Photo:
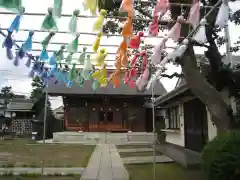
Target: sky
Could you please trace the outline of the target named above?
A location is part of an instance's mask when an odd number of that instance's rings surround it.
[[[13,90],[16,94],[20,94],[29,95],[31,91],[31,80],[28,76],[29,69],[24,66],[26,60],[22,60],[22,61],[18,67],[15,67],[12,62],[6,58],[6,51],[0,46],[0,86],[11,85]],[[47,8],[53,6],[53,0],[22,0],[23,4],[26,13],[47,13]],[[20,25],[20,29],[39,30],[43,21],[44,16],[28,16],[24,15]],[[72,14],[73,10],[80,9],[81,15],[90,15],[90,12],[84,12],[82,5],[82,0],[71,0],[71,4],[69,0],[63,0],[63,14]],[[96,19],[97,18],[79,18],[78,23],[78,28],[79,32],[88,33],[92,33],[92,27]],[[3,13],[9,11],[0,7],[0,28],[8,28],[16,15],[7,15]],[[70,34],[56,34],[51,41],[52,42],[70,43],[73,40],[74,36]],[[119,45],[122,39],[120,36],[116,37],[109,37],[103,36],[101,40],[101,44],[108,45]],[[68,24],[71,18],[67,17],[63,17],[57,21],[58,29],[61,31],[68,31]],[[230,30],[230,34],[232,45],[239,35],[240,27],[229,23]],[[88,44],[93,44],[95,40],[96,35],[87,35],[81,34],[79,39],[79,43]],[[164,78],[160,80],[168,91],[172,90],[175,86],[177,78],[171,79]],[[21,40],[25,41],[28,35],[28,31],[20,31],[12,35],[15,40]],[[115,60],[115,55],[111,53],[115,53],[118,47],[105,47],[108,53],[110,53],[106,58],[109,60]],[[144,43],[154,45],[159,42],[162,38],[148,37],[144,39]],[[49,33],[35,32],[33,39],[41,42]],[[59,97],[51,97],[51,101],[53,109],[61,105],[63,103]],[[170,74],[173,72],[179,72],[181,71],[180,67],[177,67],[171,64],[167,64],[167,73]],[[230,3],[230,8],[234,11],[240,9],[240,2]],[[61,45],[50,44],[47,49],[54,50],[58,50]],[[33,44],[33,49],[41,50],[41,44]],[[177,46],[172,41],[168,41],[167,46],[171,47]],[[203,53],[204,49],[196,48],[195,50],[197,54]],[[41,51],[33,51],[32,54],[35,55],[39,55]],[[92,46],[87,46],[87,51],[92,52]],[[107,62],[109,66],[113,66],[114,61]],[[0,34],[0,43],[3,43],[4,39]],[[225,49],[224,47],[221,47],[220,52],[224,53]],[[171,52],[172,48],[167,49]],[[81,50],[82,46],[78,48]]]

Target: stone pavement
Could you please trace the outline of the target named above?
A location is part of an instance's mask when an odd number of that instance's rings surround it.
[[[91,157],[87,167],[85,169],[83,173],[82,172],[81,180],[129,180],[129,175],[126,169],[123,164],[122,160],[120,157],[115,145],[113,144],[97,144],[96,148]]]
[[[40,168],[20,168],[14,167],[16,168],[0,168],[0,175],[8,174],[10,173],[16,175],[27,174],[25,173],[32,174],[40,174],[42,173],[42,169]],[[64,175],[73,174],[77,174],[75,175],[81,174],[84,170],[84,168],[44,168],[44,175],[48,175],[59,174]]]
[[[153,152],[153,148],[140,148],[138,149],[118,149],[118,152]]]
[[[127,157],[123,158],[124,165],[125,164],[140,164],[149,163],[153,163],[154,159],[153,160],[153,156],[139,156],[141,157],[136,156],[134,157]],[[161,156],[156,156],[156,162],[159,163],[168,163],[175,162],[172,159],[164,155],[159,155]]]
[[[57,142],[52,140],[54,139],[48,139],[44,141],[46,142],[44,143],[49,144],[77,144],[90,145],[94,145],[98,144],[97,141],[93,141],[89,140],[85,141],[78,141],[80,142],[75,141],[71,141]],[[43,143],[43,142],[41,139],[40,141],[36,141],[39,143]]]

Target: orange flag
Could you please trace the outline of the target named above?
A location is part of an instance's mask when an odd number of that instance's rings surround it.
[[[135,12],[134,14],[133,0],[122,0],[122,2],[120,6],[120,9],[118,9],[122,12],[128,12],[128,16],[134,16]]]
[[[109,79],[109,81],[110,79],[114,87],[115,88],[119,87],[121,78],[121,71],[122,70],[118,69],[113,73],[112,73]]]
[[[122,32],[123,33],[121,33],[123,37],[127,38],[132,36],[133,34],[133,28],[132,17],[130,16],[128,16],[128,18],[123,27]]]

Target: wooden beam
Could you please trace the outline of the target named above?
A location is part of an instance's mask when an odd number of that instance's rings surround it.
[[[168,104],[164,106],[161,106],[159,107],[165,109],[168,108],[181,104],[185,104],[184,103],[194,99],[196,99],[196,97],[194,96],[183,96],[185,97],[181,97],[180,100],[175,101]]]

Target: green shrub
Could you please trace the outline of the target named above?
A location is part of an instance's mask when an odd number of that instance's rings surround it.
[[[239,169],[240,171],[240,131],[232,131],[220,135],[218,136],[207,144],[204,149],[202,155],[202,167],[207,179],[212,180],[235,180],[239,179],[240,174]]]

